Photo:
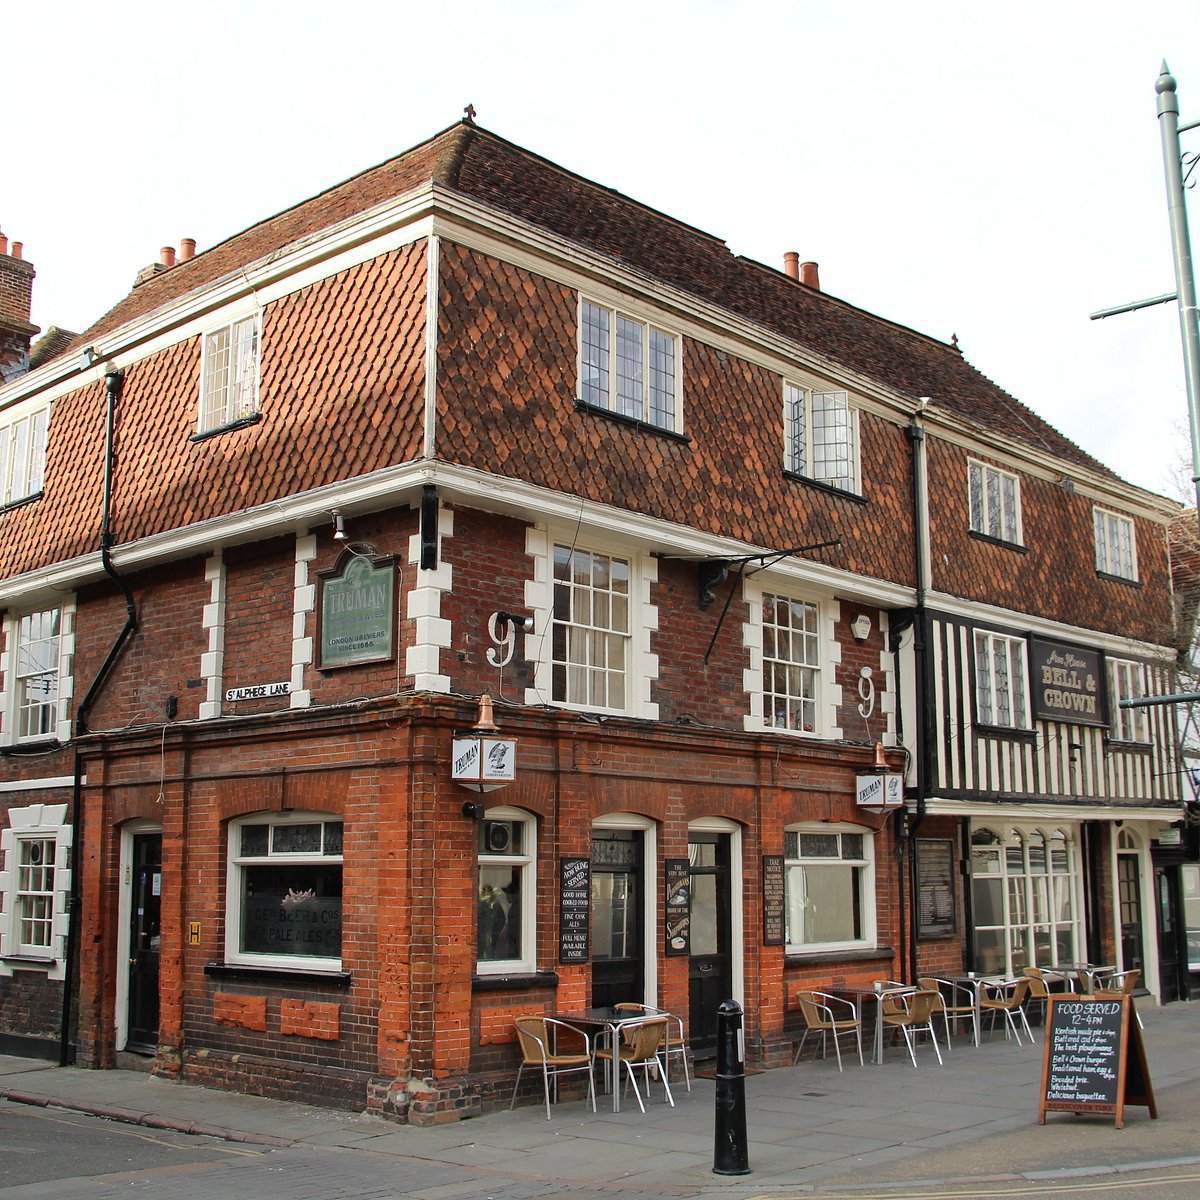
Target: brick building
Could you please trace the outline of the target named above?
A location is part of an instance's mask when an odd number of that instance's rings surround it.
[[[146,1055],[160,1074],[433,1121],[478,1112],[512,1086],[512,1017],[632,998],[685,1015],[693,1051],[711,1053],[719,1000],[742,1003],[751,1061],[788,1063],[796,1036],[793,993],[811,982],[1117,957],[1123,932],[1114,891],[1131,856],[1144,891],[1150,842],[1180,816],[1171,739],[1156,718],[1127,729],[1112,696],[1160,687],[1172,612],[1164,530],[1176,506],[1124,483],[937,341],[832,298],[794,254],[781,272],[731,255],[723,243],[466,123],[203,252],[169,250],[95,326],[0,390],[0,606],[2,610],[0,1020],[8,1045],[70,1048],[95,1067]],[[453,777],[483,762],[482,792]]]

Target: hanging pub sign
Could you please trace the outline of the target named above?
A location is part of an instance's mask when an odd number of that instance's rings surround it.
[[[395,654],[396,573],[394,557],[375,559],[347,552],[334,570],[320,573],[320,598],[318,623],[319,669],[327,669],[390,660]]]
[[[665,954],[669,956],[686,955],[690,952],[690,864],[687,858],[669,858],[664,861],[665,887],[664,919],[665,929]]]
[[[472,790],[483,792],[495,790],[514,781],[516,739],[485,735],[472,731],[452,739],[452,777],[455,782]]]
[[[903,800],[903,776],[896,774],[872,774],[856,776],[856,794],[858,807],[872,811],[892,810],[901,807]]]
[[[1030,658],[1034,714],[1037,718],[1074,724],[1104,727],[1108,726],[1104,665],[1101,652],[1032,637],[1030,643]]]

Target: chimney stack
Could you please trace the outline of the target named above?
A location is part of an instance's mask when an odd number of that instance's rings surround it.
[[[32,285],[35,274],[33,267],[22,258],[23,246],[21,242],[12,242],[10,253],[8,239],[0,233],[0,380],[7,382],[28,371],[28,358],[32,336],[41,330],[29,320],[31,313]]]

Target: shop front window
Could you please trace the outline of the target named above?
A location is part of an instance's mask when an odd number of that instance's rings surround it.
[[[529,973],[535,969],[533,919],[535,911],[534,894],[534,863],[535,822],[529,814],[516,809],[492,809],[479,825],[477,839],[478,867],[477,903],[477,970],[480,974]]]

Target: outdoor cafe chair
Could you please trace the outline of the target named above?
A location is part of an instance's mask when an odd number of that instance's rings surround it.
[[[1023,976],[1028,982],[1028,993],[1026,1005],[1027,1010],[1034,1005],[1040,1006],[1044,1024],[1051,996],[1047,982],[1041,970],[1036,967],[1024,967]]]
[[[551,1080],[554,1080],[554,1097],[557,1102],[557,1082],[560,1075],[582,1072],[586,1074],[592,1111],[596,1112],[592,1046],[588,1036],[574,1027],[547,1017],[528,1016],[516,1018],[515,1024],[522,1056],[509,1108],[513,1108],[525,1067],[539,1068],[542,1074],[547,1119],[551,1119]],[[557,1052],[557,1038],[559,1030],[564,1030],[575,1045],[582,1041],[583,1051]]]
[[[664,1056],[664,1045],[669,1026],[669,1018],[665,1016],[650,1016],[643,1022],[629,1022],[621,1025],[614,1044],[596,1050],[593,1057],[613,1065],[613,1087],[621,1087],[621,1066],[625,1067],[627,1084],[632,1085],[640,1109],[644,1114],[645,1108],[635,1075],[635,1069],[642,1069],[648,1099],[652,1067],[660,1076],[669,1104],[674,1107]]]
[[[932,1018],[941,1000],[940,991],[919,990],[904,997],[904,1004],[890,1011],[885,1005],[881,1018],[885,1027],[894,1031],[898,1029],[903,1033],[913,1066],[918,1067],[915,1052],[915,1038],[919,1033],[928,1032],[940,1066],[942,1062]]]
[[[622,1002],[613,1006],[618,1011],[639,1011],[651,1016],[666,1016],[669,1023],[664,1039],[664,1058],[669,1068],[672,1055],[677,1056],[682,1062],[687,1092],[692,1092],[688,1059],[688,1050],[684,1036],[684,1028],[682,1018],[664,1009],[635,1002]]]
[[[1141,969],[1131,969],[1126,971],[1114,972],[1106,976],[1102,981],[1103,986],[1094,988],[1090,995],[1095,996],[1117,998],[1123,996],[1132,996],[1140,980]],[[1138,1019],[1139,1028],[1145,1028],[1140,1016],[1134,1007],[1134,1014]]]
[[[1010,1032],[1020,1047],[1021,1043],[1017,1023],[1018,1015],[1031,1043],[1036,1041],[1026,1015],[1024,1007],[1030,990],[1028,977],[986,984],[980,999],[981,1010],[992,1013],[991,1027],[994,1031],[996,1015],[1002,1014],[1006,1023],[1006,1039]]]
[[[949,980],[932,977],[920,977],[917,984],[921,990],[935,993],[938,999],[934,1006],[934,1013],[941,1015],[946,1033],[948,1051],[951,1046],[952,1023],[956,1024],[964,1020],[971,1022],[975,1045],[979,1045],[979,1011],[975,1002],[975,992],[971,987]]]
[[[843,1068],[838,1039],[851,1033],[855,1036],[860,1064],[863,1065],[862,1046],[862,1025],[858,1010],[852,1001],[823,992],[813,991],[802,991],[797,994],[797,1003],[800,1009],[805,1028],[793,1060],[793,1067],[799,1060],[809,1033],[821,1033],[822,1057],[827,1055],[827,1039],[831,1034],[840,1072]]]

